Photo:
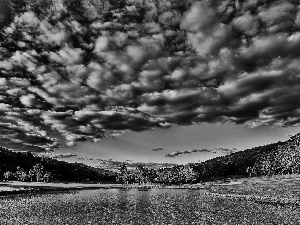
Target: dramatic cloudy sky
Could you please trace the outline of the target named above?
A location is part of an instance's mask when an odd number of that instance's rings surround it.
[[[14,0],[8,1],[0,0],[0,7],[0,84],[0,145],[17,150],[29,150],[54,157],[83,161],[90,157],[118,160],[161,161],[178,162],[196,161],[279,140],[287,139],[286,133],[299,132],[297,127],[300,120],[300,59],[300,2],[296,0],[250,0],[246,1],[232,0],[215,1],[211,0],[196,1],[168,0],[76,0],[72,1],[62,0]]]

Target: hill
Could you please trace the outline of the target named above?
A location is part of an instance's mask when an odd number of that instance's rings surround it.
[[[3,174],[7,171],[16,172],[18,167],[23,168],[27,172],[37,164],[41,164],[45,170],[51,173],[54,179],[61,181],[72,181],[81,182],[85,181],[100,182],[115,182],[116,178],[116,174],[106,170],[91,167],[81,163],[69,163],[45,157],[39,157],[35,156],[30,152],[16,152],[8,150],[4,148],[0,147],[0,178],[3,178]]]
[[[189,181],[182,181],[180,177],[189,175],[193,176],[193,182],[199,182],[207,180],[234,176],[241,177],[283,174],[300,173],[300,133],[291,137],[286,141],[256,147],[228,155],[215,158],[200,163],[174,166],[170,168],[150,169],[145,165],[140,166],[130,174],[130,170],[125,176],[134,177],[134,172],[139,181],[142,176],[147,180],[154,182],[184,183]],[[40,164],[58,180],[63,181],[73,181],[112,182],[116,181],[117,174],[111,171],[98,168],[91,167],[81,163],[69,163],[45,157],[38,157],[31,154],[31,152],[14,152],[0,147],[0,179],[4,172],[9,171],[16,172],[18,167],[22,167],[25,171],[29,171],[35,164]],[[188,169],[193,168],[193,172]],[[123,176],[119,174],[118,177]]]
[[[249,176],[272,175],[279,174],[300,173],[300,149],[299,145],[300,141],[300,134],[296,134],[288,139],[287,141],[274,143],[262,146],[255,147],[250,149],[211,159],[204,162],[194,164],[190,164],[198,174],[198,181],[213,178],[231,176]]]
[[[237,177],[250,177],[254,176],[291,174],[300,173],[300,133],[290,137],[287,141],[281,141],[266,145],[256,147],[242,151],[232,153],[228,155],[214,158],[200,163],[191,163],[187,165],[174,165],[169,168],[165,167],[161,168],[152,168],[147,164],[141,164],[139,163],[131,165],[129,163],[119,162],[115,165],[120,173],[120,167],[125,166],[128,170],[127,175],[129,180],[137,180],[144,176],[144,180],[148,180],[155,183],[167,183],[173,184],[191,182],[199,182],[207,180],[236,176]],[[186,179],[189,181],[185,181],[181,178],[192,175],[192,179]],[[188,169],[193,167],[193,173]],[[151,171],[151,178],[149,177],[149,171]]]

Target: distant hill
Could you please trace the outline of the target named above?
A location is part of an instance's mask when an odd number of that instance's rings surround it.
[[[39,157],[35,156],[30,152],[16,152],[8,150],[4,148],[0,147],[0,178],[3,178],[3,174],[7,171],[16,172],[17,167],[21,167],[26,171],[28,171],[35,165],[39,163],[46,169],[44,170],[51,172],[55,180],[64,181],[77,181],[85,182],[83,181],[102,182],[115,182],[116,178],[116,173],[106,170],[91,167],[81,163],[69,163],[62,161],[45,157]]]
[[[290,137],[288,141],[274,143],[249,149],[224,156],[214,158],[201,163],[189,164],[199,173],[198,180],[203,180],[213,178],[228,176],[249,176],[272,175],[277,174],[300,173],[300,133]]]

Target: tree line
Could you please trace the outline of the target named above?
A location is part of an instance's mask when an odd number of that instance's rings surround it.
[[[149,168],[144,165],[140,165],[134,170],[128,170],[124,163],[120,168],[117,177],[117,182],[123,184],[151,184],[174,185],[179,185],[188,183],[192,183],[197,180],[197,173],[188,165],[180,165],[169,168],[161,168],[157,169]]]
[[[34,180],[38,182],[41,181],[49,182],[50,179],[53,178],[50,171],[45,171],[43,166],[39,163],[39,164],[34,165],[32,169],[31,169],[27,172],[22,168],[18,166],[15,173],[14,173],[10,171],[6,171],[3,175],[5,179],[5,181],[9,181],[11,179],[16,179],[19,181],[30,181],[32,182]]]

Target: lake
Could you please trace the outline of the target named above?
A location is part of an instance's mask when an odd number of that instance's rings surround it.
[[[44,194],[31,194],[9,197],[0,197],[0,225],[10,224],[14,225],[37,224],[69,225],[102,224],[187,224],[295,224],[299,224],[300,214],[299,207],[291,206],[281,206],[255,203],[250,201],[235,199],[216,197],[204,195],[205,190],[171,189],[155,189],[144,191],[133,189],[99,189],[95,190],[86,190],[70,193]]]

